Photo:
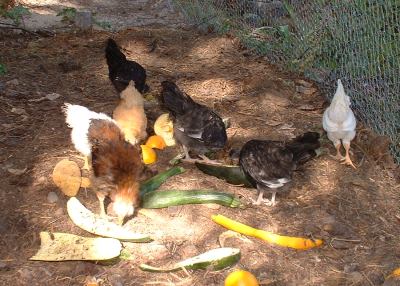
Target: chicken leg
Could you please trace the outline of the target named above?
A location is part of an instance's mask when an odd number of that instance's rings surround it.
[[[345,157],[343,157],[340,151],[341,144],[340,140],[339,142],[335,142],[334,144],[336,151],[336,155],[334,156],[332,155],[330,156],[337,160],[344,160]]]
[[[108,217],[107,216],[105,210],[104,202],[105,198],[105,194],[104,194],[101,192],[96,191],[96,195],[99,201],[100,205],[100,216],[104,218]]]
[[[182,160],[182,161],[190,163],[194,163],[199,160],[190,157],[188,148],[184,145],[182,145],[182,146],[184,153],[185,157]]]
[[[344,164],[352,166],[355,170],[356,168],[351,159],[350,158],[349,149],[350,151],[350,143],[343,143],[343,145],[346,151],[346,153],[345,157],[340,160],[342,161],[341,164]]]
[[[91,160],[89,156],[85,156],[84,159],[84,165],[82,169],[89,171],[91,170],[91,162],[90,162]]]
[[[84,160],[84,167],[83,165],[82,170],[85,170],[90,171],[91,169],[91,160],[90,156],[85,156],[73,155],[74,157],[79,158]]]

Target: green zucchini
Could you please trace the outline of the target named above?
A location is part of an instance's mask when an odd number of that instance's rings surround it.
[[[218,165],[201,162],[195,162],[196,167],[204,173],[222,179],[231,184],[236,185],[242,185],[246,187],[252,187],[252,184],[248,180],[246,176],[240,167],[241,166],[227,165]]]
[[[176,166],[169,169],[164,172],[157,175],[142,183],[140,187],[140,195],[142,196],[147,193],[150,192],[154,191],[160,187],[167,179],[175,175],[183,173],[186,170],[182,167],[180,167]]]
[[[164,208],[171,206],[183,205],[188,204],[201,204],[214,203],[229,207],[235,208],[241,206],[241,201],[233,195],[231,194],[209,190],[188,190],[184,191],[180,190],[168,190],[164,191],[151,192],[146,194],[142,197],[142,207],[151,209]]]
[[[190,258],[175,264],[169,267],[154,267],[146,264],[142,264],[138,267],[143,271],[156,272],[171,272],[180,270],[184,268],[193,270],[210,268],[213,270],[220,270],[230,266],[236,263],[240,260],[241,254],[240,249],[234,248],[218,248],[206,252],[197,256]]]

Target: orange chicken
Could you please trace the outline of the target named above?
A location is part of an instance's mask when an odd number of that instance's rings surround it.
[[[146,130],[147,126],[147,119],[144,110],[144,101],[143,97],[139,91],[135,88],[133,80],[130,82],[126,89],[121,92],[120,97],[121,99],[118,105],[115,109],[113,113],[113,118],[117,123],[120,128],[124,134],[127,141],[132,144],[135,145],[144,140],[147,136]]]

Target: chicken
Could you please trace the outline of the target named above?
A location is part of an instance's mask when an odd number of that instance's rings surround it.
[[[239,165],[248,178],[251,183],[258,191],[258,198],[255,204],[258,205],[263,201],[267,205],[271,206],[275,205],[275,197],[280,188],[291,181],[293,172],[299,165],[303,164],[316,156],[317,154],[316,150],[320,147],[319,134],[315,132],[308,132],[297,137],[289,142],[285,142],[265,140],[250,140],[241,148],[239,159]],[[272,200],[262,199],[265,191],[272,192]]]
[[[340,79],[338,79],[337,84],[338,84],[336,92],[329,107],[325,111],[323,115],[323,127],[326,132],[328,137],[333,143],[337,152],[335,158],[341,160],[342,164],[346,164],[356,168],[352,162],[349,153],[351,140],[353,140],[356,134],[356,119],[350,107],[350,98],[346,94]],[[340,153],[341,142],[342,142],[346,152],[345,158]]]
[[[113,112],[113,118],[117,123],[120,128],[123,132],[127,141],[132,144],[135,145],[146,138],[147,136],[146,130],[147,126],[147,120],[146,115],[144,111],[144,100],[142,95],[135,87],[133,81],[131,81],[124,91],[122,91],[120,95],[121,100],[118,105]]]
[[[124,135],[114,120],[102,113],[96,113],[91,111],[84,107],[77,105],[66,104],[63,108],[66,115],[67,123],[72,129],[71,136],[73,144],[77,150],[86,156],[91,157],[91,163],[92,167],[91,180],[92,186],[100,203],[100,215],[105,216],[104,198],[108,195],[112,201],[112,210],[118,217],[118,223],[122,225],[125,218],[134,214],[134,208],[138,206],[140,202],[139,191],[139,178],[143,171],[143,164],[140,157],[140,154],[136,147],[129,143],[124,139]]]
[[[189,151],[193,151],[204,160],[211,161],[205,155],[206,153],[223,149],[227,141],[227,136],[224,123],[220,116],[204,105],[198,104],[189,96],[180,90],[175,83],[168,81],[162,81],[161,99],[164,105],[172,114],[174,118],[173,128],[176,141],[182,145],[185,153],[185,161],[193,162],[195,159],[190,158]]]
[[[138,63],[134,61],[127,60],[125,55],[121,51],[117,44],[113,39],[109,38],[106,47],[105,51],[107,63],[109,71],[109,77],[114,86],[118,92],[124,91],[132,79],[135,83],[135,87],[139,92],[144,93],[148,91],[149,87],[146,83],[146,70]]]

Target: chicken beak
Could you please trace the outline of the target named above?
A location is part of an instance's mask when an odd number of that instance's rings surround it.
[[[117,224],[122,226],[122,225],[124,221],[124,217],[123,216],[119,216],[117,222]]]

